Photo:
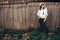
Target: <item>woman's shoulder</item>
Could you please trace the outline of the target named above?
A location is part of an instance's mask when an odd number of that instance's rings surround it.
[[[47,10],[47,8],[43,9],[46,10]]]
[[[44,11],[47,11],[47,8],[45,8]]]
[[[38,11],[41,11],[39,8]]]

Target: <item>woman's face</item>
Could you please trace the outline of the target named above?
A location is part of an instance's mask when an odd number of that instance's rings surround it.
[[[45,5],[41,5],[43,6],[40,8],[44,9],[45,7]]]

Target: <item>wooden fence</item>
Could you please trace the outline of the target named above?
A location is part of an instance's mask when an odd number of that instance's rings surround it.
[[[26,29],[39,27],[39,24],[37,15],[36,15],[39,8],[39,6],[40,2],[31,2],[29,3],[25,4],[27,3],[15,4],[6,4],[0,5],[0,27],[5,28],[11,28],[21,30],[26,30]],[[48,11],[48,16],[47,23],[47,27],[52,29],[60,26],[60,17],[59,19],[60,15],[60,3],[54,2],[42,2],[46,4]]]

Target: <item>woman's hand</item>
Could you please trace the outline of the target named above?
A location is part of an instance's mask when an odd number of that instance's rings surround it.
[[[46,19],[46,17],[44,20],[45,23]]]
[[[44,22],[46,21],[47,17],[46,15],[46,19],[45,17]]]
[[[46,20],[47,19],[44,19],[44,23]]]

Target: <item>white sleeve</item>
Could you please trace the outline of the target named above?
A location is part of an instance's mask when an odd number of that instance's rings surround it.
[[[46,8],[45,10],[45,14],[48,15],[48,12]]]
[[[39,11],[38,9],[37,16],[39,16]]]

